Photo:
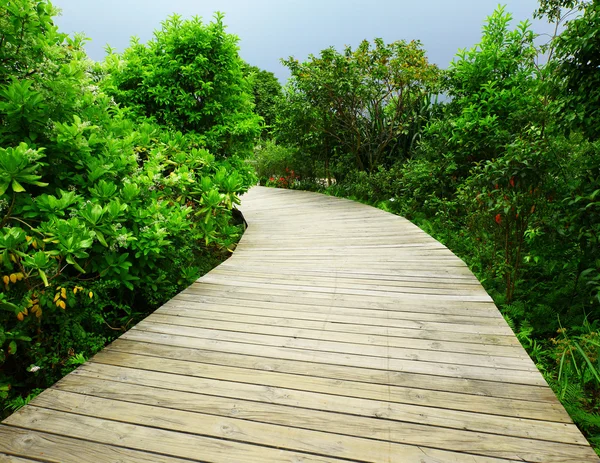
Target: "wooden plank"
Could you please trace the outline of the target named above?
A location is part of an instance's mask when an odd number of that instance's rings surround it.
[[[477,335],[505,336],[513,340],[512,344],[514,344],[514,335],[508,325],[498,326],[473,325],[457,323],[452,323],[448,321],[426,321],[405,319],[402,314],[398,316],[388,312],[384,313],[363,313],[368,318],[362,318],[364,324],[374,324],[378,326],[387,326],[422,330],[443,331],[458,333],[467,333]],[[221,292],[212,290],[210,292],[204,291],[197,293],[190,291],[183,293],[172,299],[172,302],[193,302],[198,300],[207,295],[212,296]],[[341,314],[343,317],[345,310],[340,311],[336,310],[334,301],[339,299],[339,296],[335,296],[331,303],[327,304],[327,300],[321,299],[315,299],[314,303],[321,303],[320,308],[315,311],[323,314],[323,312],[328,313],[327,307],[331,307],[331,314],[336,315]],[[246,293],[222,291],[228,301],[237,297],[248,297]],[[266,302],[271,302],[276,299],[269,291],[269,295],[263,296]],[[347,319],[356,315],[360,316],[360,313],[352,311]],[[294,302],[293,293],[289,293],[288,300]],[[258,291],[252,294],[256,296],[262,294]],[[353,322],[360,321],[355,318],[349,322]],[[308,311],[313,312],[316,310],[308,308]],[[298,311],[303,311],[299,307]]]
[[[425,349],[431,351],[443,351],[522,358],[528,358],[526,352],[519,346],[498,346],[490,344],[483,344],[426,340],[402,336],[402,331],[379,326],[369,326],[357,324],[347,324],[288,318],[249,315],[247,310],[239,314],[235,312],[206,310],[182,309],[175,307],[164,306],[156,312],[152,319],[161,323],[188,326],[210,328],[226,327],[227,330],[267,334],[287,334],[298,337],[300,330],[308,330],[306,338],[315,338],[314,332],[319,334],[318,338],[325,336],[330,340],[343,340],[342,335],[352,334],[354,343],[362,344],[381,345],[410,349]]]
[[[347,399],[351,397],[392,403],[425,406],[500,415],[569,423],[570,419],[554,398],[550,396],[546,403],[540,401],[532,403],[516,399],[502,399],[466,393],[452,393],[421,388],[419,382],[410,387],[389,386],[350,380],[343,380],[269,370],[273,363],[263,363],[268,369],[236,367],[219,364],[202,364],[185,361],[175,360],[171,357],[132,356],[128,354],[105,350],[94,357],[93,362],[80,369],[88,375],[104,375],[108,370],[116,378],[124,378],[128,380],[145,381],[149,372],[156,372],[163,381],[173,384],[177,381],[169,375],[181,375],[202,380],[180,379],[186,382],[191,381],[197,389],[221,387],[213,381],[239,383],[235,387],[242,389],[242,384],[249,385],[248,390],[255,391],[257,385],[260,390],[277,388],[282,389],[281,395],[289,396],[291,390],[306,392],[341,396]],[[466,389],[478,392],[477,385],[466,383]],[[127,369],[130,364],[136,365],[134,370]],[[305,401],[310,403],[309,396],[303,395]],[[316,369],[312,364],[304,369]],[[436,378],[424,378],[432,380]]]
[[[279,433],[275,437],[271,434],[265,435],[266,428],[261,428],[262,434],[256,435],[245,426],[233,427],[225,420],[214,420],[210,425],[201,428],[204,433],[218,434],[218,439],[195,434],[183,423],[181,432],[150,427],[171,422],[172,410],[167,417],[162,409],[159,415],[144,416],[142,412],[137,414],[128,403],[119,402],[119,408],[128,412],[125,416],[108,407],[106,401],[103,406],[94,406],[94,413],[127,420],[146,423],[151,425],[133,424],[30,406],[28,414],[17,412],[6,420],[16,425],[42,431],[51,429],[76,435],[94,436],[95,440],[111,444],[116,442],[131,448],[158,451],[167,449],[174,455],[198,461],[263,463],[267,461],[302,463],[345,461],[390,461],[396,455],[404,455],[410,462],[426,456],[432,461],[446,461],[450,463],[464,463],[460,454],[439,450],[355,438],[351,439],[335,435],[329,440],[322,441],[317,433],[289,428],[278,428]],[[248,441],[263,442],[267,436],[276,441],[283,438],[295,443],[295,447],[307,449],[313,454],[249,444]],[[472,462],[498,462],[504,459],[469,456]],[[321,456],[327,454],[346,455],[346,457]],[[579,461],[569,458],[564,463]]]
[[[237,286],[234,281],[230,284],[202,282],[197,282],[185,291],[190,294],[200,294],[207,289],[221,292],[225,295],[242,292],[260,294],[270,293],[290,297],[295,296],[301,298],[307,297],[324,299],[331,298],[336,298],[340,295],[353,298],[366,303],[373,299],[380,298],[390,301],[400,298],[397,293],[392,293],[380,291],[356,290],[342,290],[336,291],[332,288],[298,287],[285,288],[267,283],[260,285],[241,284]],[[465,295],[426,294],[408,291],[402,293],[401,297],[407,300],[411,300],[417,305],[421,301],[438,303],[444,301],[461,303],[466,302],[492,302],[491,298],[487,294]]]
[[[254,281],[260,281],[267,279],[272,282],[279,282],[286,283],[290,281],[301,282],[305,284],[316,286],[317,285],[330,284],[358,285],[377,288],[382,287],[413,286],[428,288],[440,288],[463,289],[468,290],[481,288],[479,283],[473,280],[465,279],[444,280],[420,277],[411,277],[389,279],[381,278],[367,278],[369,277],[358,278],[352,275],[317,275],[297,272],[295,273],[283,273],[278,271],[272,270],[270,272],[266,269],[259,271],[256,269],[236,269],[218,268],[211,272],[211,276],[221,276],[231,278],[251,279]]]
[[[52,391],[36,399],[35,406],[109,420],[116,420],[143,426],[151,426],[167,430],[202,434],[221,439],[230,439],[267,446],[277,438],[280,447],[295,451],[335,456],[339,458],[380,461],[402,453],[417,454],[421,448],[442,449],[474,455],[483,455],[512,460],[524,459],[533,462],[577,462],[589,455],[590,447],[522,438],[510,437],[404,423],[401,430],[392,423],[382,420],[376,425],[373,420],[367,420],[373,428],[365,430],[359,417],[350,422],[336,419],[330,415],[329,433],[304,428],[318,426],[318,417],[311,411],[296,410],[287,414],[288,426],[281,426],[262,422],[173,409],[169,409],[166,420],[164,408],[129,402],[122,402],[60,391]],[[363,437],[366,432],[370,439]],[[546,451],[553,456],[548,458]]]
[[[530,371],[534,365],[529,357],[506,357],[493,355],[432,351],[426,349],[395,347],[391,343],[380,345],[367,339],[362,343],[357,342],[357,335],[340,333],[337,340],[334,334],[322,331],[280,328],[274,329],[262,329],[265,334],[253,332],[249,327],[245,331],[235,330],[230,330],[231,324],[214,322],[207,328],[195,326],[191,323],[187,325],[181,324],[167,323],[159,317],[152,317],[138,324],[135,329],[147,331],[206,339],[258,344],[264,346],[284,347],[336,353],[344,353],[398,360],[407,360],[433,363],[434,368],[439,364],[448,364],[479,367],[484,364],[485,368]]]
[[[56,385],[55,389],[98,397],[176,409],[290,426],[290,415],[295,416],[293,426],[327,432],[334,427],[338,433],[373,438],[384,440],[390,427],[398,432],[402,431],[404,422],[424,425],[541,440],[555,440],[565,443],[582,445],[586,442],[573,424],[559,423],[490,415],[424,407],[383,404],[371,401],[353,400],[350,406],[343,397],[314,394],[314,401],[297,401],[298,406],[293,406],[289,400],[283,404],[273,402],[267,394],[245,395],[241,397],[217,396],[212,389],[191,393],[168,389],[167,395],[161,383],[157,382],[155,388],[111,380],[103,380],[82,374],[68,376]],[[417,427],[427,433],[430,429]]]
[[[418,287],[405,287],[397,286],[392,290],[388,288],[376,289],[354,289],[354,285],[317,286],[284,284],[274,283],[269,280],[264,280],[260,283],[248,281],[241,278],[234,280],[204,276],[192,289],[198,289],[202,286],[233,286],[251,291],[255,288],[283,291],[334,294],[338,293],[355,296],[371,296],[387,298],[402,297],[407,294],[416,299],[451,300],[487,302],[492,300],[482,287],[473,290],[466,291],[461,290],[426,288]]]
[[[465,295],[474,296],[485,292],[481,286],[467,285],[460,287],[456,285],[444,285],[440,283],[432,285],[416,284],[400,284],[396,282],[392,285],[368,285],[363,283],[360,290],[356,289],[358,285],[352,282],[348,283],[338,280],[331,283],[325,281],[317,282],[313,280],[305,281],[298,278],[291,280],[272,277],[255,277],[240,275],[235,280],[216,274],[211,276],[206,275],[200,280],[202,283],[229,284],[234,281],[236,286],[251,287],[262,287],[266,285],[275,288],[324,292],[336,292],[342,289],[345,294],[366,294],[378,296],[377,292],[382,292],[385,296],[406,293],[441,295]]]
[[[389,303],[374,299],[371,303],[367,304],[337,295],[334,299],[312,298],[304,298],[300,300],[270,294],[261,296],[255,293],[247,293],[241,292],[229,295],[227,299],[219,297],[220,292],[213,292],[209,289],[203,287],[203,295],[198,295],[186,290],[177,295],[166,304],[175,304],[179,301],[185,301],[185,303],[208,303],[212,305],[223,306],[241,305],[245,307],[270,308],[280,310],[309,311],[323,313],[324,305],[332,314],[351,315],[359,315],[366,325],[371,317],[409,319],[411,313],[422,315],[424,321],[431,321],[464,323],[465,318],[453,320],[452,317],[464,317],[471,319],[478,317],[489,316],[490,306],[497,310],[491,303],[472,303],[464,302],[457,305],[454,301],[435,304],[421,303],[417,305],[413,302],[400,300],[393,303]],[[498,318],[496,314],[493,318]]]
[[[39,463],[41,460],[33,460],[15,456],[11,455],[3,454],[0,453],[0,463],[33,463],[37,462]],[[49,461],[47,460],[42,460],[44,461]]]
[[[272,309],[267,304],[277,305],[277,303],[258,304],[250,301],[245,306],[240,299],[240,304],[234,303],[230,300],[225,304],[203,303],[206,299],[195,301],[179,300],[171,301],[160,309],[160,313],[181,313],[189,317],[202,316],[209,318],[216,314],[231,314],[231,318],[242,315],[258,317],[263,324],[269,324],[269,320],[278,319],[287,320],[281,324],[300,322],[315,323],[321,323],[325,331],[329,328],[333,331],[356,332],[353,326],[364,327],[363,333],[380,334],[387,331],[390,337],[399,337],[445,342],[461,343],[467,345],[464,349],[469,349],[468,344],[474,344],[518,349],[523,352],[522,348],[514,336],[450,331],[445,330],[446,326],[441,327],[431,326],[424,327],[419,323],[413,323],[408,326],[401,321],[396,323],[392,312],[387,319],[380,312],[378,317],[367,316],[363,317],[357,316],[353,310],[349,316],[334,308],[325,313],[316,306],[303,307],[294,305],[287,305],[282,309]],[[453,319],[444,323],[452,323]],[[452,324],[448,328],[454,328]],[[432,328],[443,328],[437,330]]]
[[[284,346],[255,344],[250,342],[244,342],[211,338],[188,337],[164,333],[168,329],[157,329],[153,330],[151,326],[144,326],[145,330],[134,328],[122,336],[123,339],[134,340],[177,347],[187,347],[211,350],[220,350],[224,352],[243,352],[254,353],[263,352],[268,356],[297,360],[310,361],[340,365],[406,372],[418,374],[490,381],[497,381],[515,384],[545,386],[546,384],[538,370],[517,370],[438,363],[380,357],[372,357],[348,353],[313,350]]]
[[[106,444],[102,447],[117,446],[160,454],[166,452],[176,457],[199,462],[208,461],[222,463],[230,463],[235,460],[253,463],[262,463],[266,461],[277,461],[293,463],[328,463],[348,460],[317,456],[242,443],[222,438],[216,439],[184,432],[177,432],[158,429],[152,426],[167,418],[165,414],[154,419],[150,426],[134,425],[126,423],[53,410],[49,410],[29,405],[26,414],[24,410],[18,411],[5,420],[8,424],[45,433],[54,433],[81,439],[90,439],[94,442]],[[119,409],[126,408],[126,403],[119,403]],[[235,437],[236,431],[232,428],[230,437]],[[226,434],[230,431],[225,428],[221,430]]]
[[[60,463],[82,463],[86,462],[103,463],[125,462],[130,463],[189,463],[190,460],[185,460],[155,453],[146,452],[144,449],[134,450],[117,445],[104,445],[88,440],[88,436],[84,436],[80,439],[58,435],[52,430],[48,432],[40,432],[29,429],[23,429],[0,424],[0,451],[10,453],[15,458],[20,458],[29,461]],[[13,460],[7,459],[8,463],[14,461],[20,463],[22,460]]]
[[[476,284],[480,284],[472,274],[467,270],[462,274],[458,274],[442,269],[432,269],[428,272],[421,272],[369,273],[369,268],[363,268],[362,271],[345,271],[343,270],[331,271],[319,268],[296,268],[289,266],[275,270],[278,275],[292,278],[296,275],[317,278],[321,277],[328,278],[345,278],[359,280],[392,282],[395,281],[410,281],[433,282],[439,281],[443,283]],[[259,274],[267,274],[275,272],[273,268],[255,263],[250,264],[238,259],[226,261],[213,270],[214,272],[233,273],[235,274],[236,270],[242,273]]]

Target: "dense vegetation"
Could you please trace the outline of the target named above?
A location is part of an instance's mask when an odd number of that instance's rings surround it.
[[[89,61],[82,48],[85,39],[60,33],[51,18],[56,12],[49,2],[34,0],[0,0],[0,303],[0,394],[5,412],[20,406],[34,389],[46,387],[228,255],[242,231],[232,220],[232,208],[256,177],[243,159],[252,149],[254,139],[261,131],[260,119],[252,110],[252,88],[244,73],[245,65],[237,55],[236,37],[226,33],[220,15],[208,25],[195,18],[185,21],[176,16],[167,19],[151,41],[144,46],[136,41],[121,55],[111,53],[103,64]]]
[[[285,187],[319,189],[368,202],[411,219],[462,257],[484,284],[568,411],[596,448],[600,448],[600,242],[600,73],[598,66],[600,43],[600,3],[571,0],[543,0],[536,15],[555,23],[559,32],[544,46],[538,46],[529,21],[511,28],[511,16],[501,7],[486,20],[480,44],[459,52],[448,70],[442,71],[429,63],[419,42],[363,42],[357,49],[347,48],[342,52],[329,48],[301,63],[292,57],[282,61],[291,70],[291,78],[276,106],[277,115],[272,138],[255,149],[256,170],[263,184]]]
[[[509,14],[501,7],[486,20],[480,44],[459,53],[447,71],[429,63],[420,42],[368,40],[340,52],[331,47],[301,62],[291,57],[283,61],[292,74],[283,90],[274,75],[248,65],[238,57],[236,37],[226,33],[220,14],[208,25],[197,19],[168,18],[147,44],[134,40],[123,54],[110,53],[102,64],[90,61],[83,51],[84,37],[62,35],[51,19],[57,13],[47,0],[0,0],[0,396],[4,413],[19,407],[33,394],[52,383],[228,255],[242,231],[232,218],[232,210],[255,177],[246,158],[253,152],[252,162],[262,183],[280,187],[314,189],[358,199],[406,216],[452,249],[467,262],[493,296],[511,326],[574,419],[595,446],[600,447],[600,147],[600,4],[577,0],[542,0],[536,15],[556,24],[557,34],[541,48],[528,22],[512,28]]]

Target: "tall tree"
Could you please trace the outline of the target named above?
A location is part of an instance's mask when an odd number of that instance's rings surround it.
[[[328,138],[334,142],[327,147],[330,153],[349,157],[358,170],[372,171],[382,164],[408,156],[425,120],[424,114],[429,108],[429,97],[435,90],[440,72],[436,66],[429,63],[419,42],[398,41],[388,44],[377,38],[373,44],[365,40],[354,50],[347,46],[342,54],[333,48],[324,49],[318,57],[311,55],[307,62],[301,63],[292,57],[282,62],[291,70],[292,76],[288,85],[287,99],[295,104],[303,100],[306,110],[302,117],[310,115],[313,127],[326,133]]]
[[[251,151],[254,138],[260,133],[259,118],[252,111],[251,85],[243,73],[243,62],[238,55],[237,36],[226,33],[222,14],[216,14],[213,22],[205,25],[198,16],[188,20],[183,20],[175,14],[162,23],[162,29],[155,32],[155,37],[145,45],[134,39],[123,55],[111,54],[106,59],[107,82],[104,88],[119,102],[131,107],[140,115],[150,117],[185,133],[192,131],[202,134],[208,148],[216,154],[224,155],[232,153]]]
[[[556,56],[558,63],[556,70],[556,75],[558,86],[558,103],[555,114],[564,124],[572,128],[579,128],[591,139],[600,139],[600,3],[595,1],[590,3],[579,3],[579,10],[583,10],[579,16],[567,22],[564,32],[557,37],[556,44]]]
[[[259,68],[255,66],[247,66],[245,72],[248,76],[252,86],[252,91],[254,99],[254,111],[263,118],[264,124],[262,134],[263,138],[267,137],[272,131],[276,118],[278,101],[282,95],[282,87],[279,81],[273,73]]]

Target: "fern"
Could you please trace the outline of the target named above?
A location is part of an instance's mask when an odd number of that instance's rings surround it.
[[[15,412],[29,403],[33,399],[43,391],[43,389],[34,389],[30,394],[25,397],[19,396],[7,401],[7,403],[4,409],[11,412]]]

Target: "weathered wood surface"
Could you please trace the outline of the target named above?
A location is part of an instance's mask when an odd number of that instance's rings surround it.
[[[502,462],[579,463],[600,461],[574,425],[485,292],[465,264],[443,246],[404,219],[361,204],[316,194],[256,187],[244,198],[242,209],[250,225],[234,255],[93,358],[0,424],[0,462],[257,462]]]

